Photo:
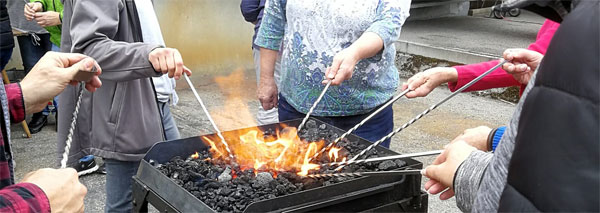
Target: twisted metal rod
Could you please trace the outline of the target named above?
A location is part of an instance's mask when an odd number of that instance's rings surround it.
[[[229,147],[229,146],[224,137],[212,118],[206,107],[203,102],[192,83],[188,76],[185,74],[183,74],[184,77],[189,86],[198,102],[199,102],[204,112],[208,118],[213,127],[216,131],[218,136],[221,140],[221,141],[224,145],[226,150],[228,153],[229,157],[233,160],[235,159]]]
[[[301,132],[300,131],[304,126],[306,122],[319,102],[320,102],[326,92],[330,86],[332,81],[330,80],[326,85],[317,99],[309,110],[305,117],[304,118],[301,123],[298,127],[297,132]]]
[[[448,96],[442,100],[435,104],[434,104],[411,120],[406,123],[399,128],[393,131],[379,140],[375,142],[363,150],[358,154],[348,161],[348,164],[351,164],[367,152],[383,142],[409,126],[414,123],[425,115],[426,115],[433,110],[450,99],[466,89],[474,84],[480,80],[487,75],[503,65],[506,61],[504,60],[498,64],[471,81]],[[342,165],[335,169],[335,171],[341,170],[345,165]]]
[[[77,100],[75,108],[72,115],[72,120],[69,128],[69,132],[67,136],[67,139],[65,143],[65,146],[61,161],[61,165],[60,168],[67,168],[67,162],[71,145],[72,144],[73,136],[76,125],[76,123],[82,99],[84,84],[84,82],[80,82],[79,88],[78,90],[79,94]]]
[[[344,138],[363,125],[369,120],[383,110],[396,101],[402,97],[411,90],[407,89],[401,93],[397,95],[391,99],[372,113],[367,117],[336,139],[332,142],[328,144],[328,145],[317,152],[309,159],[309,162],[316,158],[327,150],[334,146],[336,144]]]
[[[325,164],[321,164],[321,166],[335,166],[342,165],[347,166],[345,165],[364,163],[380,161],[399,159],[409,158],[413,157],[417,157],[435,155],[441,154],[443,150],[433,150],[435,151],[430,151],[415,153],[406,154],[398,155],[386,156],[382,157],[365,159],[361,160],[357,160],[352,162],[347,161],[341,162],[334,162]]]
[[[365,172],[343,173],[338,173],[316,174],[310,174],[306,177],[318,179],[317,178],[338,177],[353,177],[374,176],[379,176],[400,175],[419,175],[421,174],[421,170],[416,170],[412,169],[414,170],[403,170],[389,171],[369,172]]]

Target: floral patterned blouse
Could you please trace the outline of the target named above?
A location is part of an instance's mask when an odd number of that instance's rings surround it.
[[[339,86],[331,86],[313,113],[317,116],[347,116],[367,113],[391,98],[398,85],[398,72],[394,62],[396,53],[394,42],[398,39],[402,25],[409,15],[410,0],[268,0],[264,13],[263,20],[255,44],[261,47],[274,50],[282,50],[280,93],[298,112],[307,113],[310,108],[324,87],[321,83],[327,67],[331,66],[332,60],[336,53],[348,47],[365,32],[373,32],[380,36],[384,43],[384,49],[373,57],[361,60],[356,66],[351,79],[345,81]]]

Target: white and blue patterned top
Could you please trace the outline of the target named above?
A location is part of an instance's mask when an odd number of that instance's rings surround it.
[[[356,66],[351,79],[345,81],[339,86],[332,86],[314,111],[315,116],[347,116],[367,113],[382,104],[392,96],[398,85],[398,72],[395,66],[395,57],[396,51],[393,43],[398,39],[402,25],[409,15],[410,0],[268,0],[264,13],[263,20],[255,44],[261,47],[274,50],[280,50],[282,43],[281,76],[280,92],[293,107],[300,112],[306,113],[317,98],[324,87],[321,83],[327,67],[331,66],[332,61],[335,54],[348,47],[365,32],[373,32],[380,36],[384,43],[384,50],[373,57],[361,60]]]

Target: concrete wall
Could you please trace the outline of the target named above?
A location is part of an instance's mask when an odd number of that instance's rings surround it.
[[[244,21],[240,11],[240,0],[155,0],[155,6],[167,46],[176,48],[180,50],[187,66],[195,71],[210,74],[227,74],[238,67],[253,68],[253,63],[251,45],[253,33],[253,25]]]

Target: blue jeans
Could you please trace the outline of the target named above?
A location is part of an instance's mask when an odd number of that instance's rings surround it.
[[[161,102],[159,101],[158,103],[160,111],[162,118],[163,127],[165,132],[166,141],[178,139],[180,138],[180,134],[177,128],[175,121],[172,116],[170,109],[169,102]]]
[[[32,35],[17,36],[19,46],[25,72],[27,74],[39,60],[46,52],[51,50],[50,34],[46,33],[47,34],[36,34],[41,40],[37,42],[41,45],[35,45],[32,39]]]
[[[0,51],[0,71],[3,70],[9,61],[12,55],[13,49],[8,49],[6,50]]]
[[[391,104],[352,133],[356,135],[372,142],[374,142],[382,138],[393,131],[393,110]],[[348,116],[332,117],[326,117],[312,116],[315,118],[329,124],[337,127],[346,131],[353,127],[371,114],[367,113],[365,114]],[[288,103],[280,93],[278,106],[279,120],[284,121],[300,118],[304,118],[305,114],[299,112]],[[389,148],[391,139],[387,139],[379,145],[384,147]]]
[[[132,201],[132,177],[136,174],[140,161],[121,161],[109,159],[104,159],[106,171],[106,197],[105,212],[131,212],[133,208]]]

